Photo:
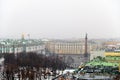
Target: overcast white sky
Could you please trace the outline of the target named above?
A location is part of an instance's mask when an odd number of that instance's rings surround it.
[[[90,38],[116,38],[120,37],[120,0],[0,0],[0,38],[20,38],[20,37],[23,32],[27,38],[27,34],[31,34],[31,38],[57,38],[61,39],[68,38],[82,38],[86,32],[87,32]]]

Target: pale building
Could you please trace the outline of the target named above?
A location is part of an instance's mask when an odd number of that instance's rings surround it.
[[[67,41],[51,41],[46,43],[46,48],[50,53],[63,54],[84,54],[85,48],[84,42],[76,41],[71,41],[73,42]],[[89,48],[87,50],[89,54],[90,52],[91,46],[92,45],[88,44],[87,48]]]

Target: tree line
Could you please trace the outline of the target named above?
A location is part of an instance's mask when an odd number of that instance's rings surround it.
[[[29,78],[29,80],[34,80],[35,78],[39,78],[39,80],[40,80],[42,75],[43,75],[45,79],[46,77],[46,75],[50,74],[50,71],[53,72],[54,75],[56,75],[56,70],[63,70],[67,67],[69,67],[62,61],[64,60],[60,60],[62,59],[58,57],[60,56],[47,56],[42,54],[38,54],[34,52],[29,52],[27,53],[24,52],[16,54],[11,53],[13,54],[5,53],[3,54],[4,58],[4,74],[3,74],[6,79],[7,77],[7,80],[15,80],[12,78],[15,78],[14,75],[17,74],[17,76],[19,79],[20,80],[20,78],[25,79],[25,78]]]

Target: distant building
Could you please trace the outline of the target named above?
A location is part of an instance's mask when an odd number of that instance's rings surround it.
[[[36,39],[26,40],[23,38],[21,39],[16,40],[10,39],[12,40],[6,40],[0,41],[0,53],[14,53],[27,52],[35,52],[40,51],[38,52],[42,51],[41,52],[45,51],[45,46],[42,42],[42,41]]]
[[[84,42],[78,41],[49,41],[48,43],[47,41],[46,48],[50,53],[63,54],[84,54],[85,49],[85,45]],[[88,51],[87,49],[88,53],[90,53],[91,45],[86,46],[88,47]]]
[[[91,60],[97,57],[98,56],[105,57],[104,54],[105,51],[103,50],[97,50],[95,51],[91,51],[90,57],[90,61]]]
[[[104,54],[106,61],[111,62],[112,64],[116,64],[113,66],[118,66],[119,68],[120,64],[119,66],[120,60],[120,43],[117,43],[113,45],[107,45],[106,49]]]

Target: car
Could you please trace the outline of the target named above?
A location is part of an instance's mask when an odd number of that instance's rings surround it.
[[[75,69],[65,69],[63,72],[63,74],[72,73],[74,73]]]

